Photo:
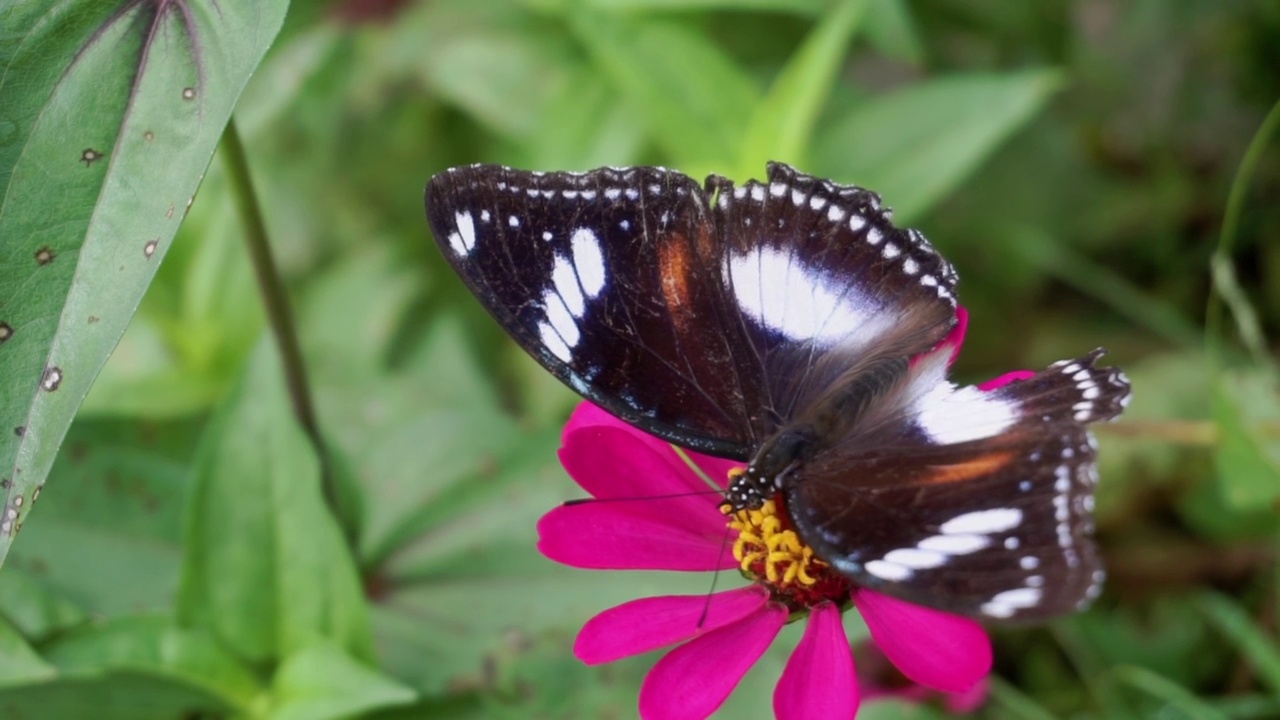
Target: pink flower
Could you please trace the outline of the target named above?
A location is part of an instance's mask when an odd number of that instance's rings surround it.
[[[589,403],[581,404],[564,429],[560,459],[568,473],[594,498],[625,501],[572,503],[552,510],[539,521],[540,551],[554,561],[589,569],[711,571],[740,570],[754,580],[749,586],[710,595],[652,597],[635,600],[601,612],[584,625],[575,644],[575,654],[587,664],[602,663],[676,644],[650,671],[640,691],[639,710],[645,720],[703,719],[716,711],[788,621],[807,618],[805,631],[776,686],[773,711],[782,720],[852,719],[860,702],[851,649],[842,625],[841,613],[856,606],[880,652],[911,682],[945,693],[969,693],[984,682],[992,663],[990,640],[976,621],[908,603],[852,584],[815,556],[798,539],[772,501],[759,511],[745,511],[726,517],[703,475],[723,487],[742,464],[683,450],[688,462],[671,446],[624,423]],[[932,352],[958,353],[968,316],[961,308],[956,329]],[[1026,377],[1031,373],[1011,373],[979,387],[989,389]],[[726,548],[726,521],[740,533]],[[764,536],[773,536],[764,552]]]

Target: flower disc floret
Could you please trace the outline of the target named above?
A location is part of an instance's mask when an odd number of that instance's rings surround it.
[[[766,501],[759,509],[744,509],[736,512],[727,504],[721,506],[722,512],[729,516],[728,526],[737,533],[733,548],[734,557],[738,561],[740,570],[747,579],[768,589],[772,600],[785,605],[792,614],[804,613],[821,602],[833,602],[837,605],[846,604],[853,586],[845,577],[835,572],[828,563],[815,556],[813,549],[805,544],[787,521],[787,515],[780,511],[781,499]]]

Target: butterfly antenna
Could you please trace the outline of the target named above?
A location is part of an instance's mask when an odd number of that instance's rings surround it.
[[[562,506],[570,506],[590,503],[611,502],[628,502],[635,501],[668,499],[721,494],[721,490],[710,489],[703,491],[693,491],[682,493],[628,497],[590,498],[581,498],[564,501]]]
[[[709,615],[712,598],[716,590],[721,569],[717,567],[713,574],[712,579],[711,586],[707,594],[702,611],[697,622],[696,629],[700,631],[704,626]],[[730,525],[726,523],[725,530],[720,551],[717,557],[717,561],[724,556],[725,552],[728,547],[732,531]]]

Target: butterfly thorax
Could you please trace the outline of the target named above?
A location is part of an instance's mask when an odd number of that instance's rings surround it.
[[[812,427],[806,425],[784,429],[765,442],[744,471],[734,477],[726,490],[726,500],[734,511],[759,508],[768,500],[784,489],[789,478],[800,468],[817,441]]]

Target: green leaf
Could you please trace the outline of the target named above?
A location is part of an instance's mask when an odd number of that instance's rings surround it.
[[[725,165],[739,154],[744,130],[742,123],[759,101],[759,91],[749,77],[703,35],[682,24],[631,16],[581,12],[571,15],[571,25],[580,42],[587,47],[603,72],[610,77],[628,102],[630,110],[646,120],[654,141],[684,170],[695,177]]]
[[[1034,70],[1015,73],[958,75],[915,84],[862,104],[840,118],[818,135],[812,155],[816,174],[852,182],[876,190],[895,211],[895,222],[912,223],[958,186],[1003,141],[1032,118],[1061,84],[1060,76],[1053,71]]]
[[[156,418],[185,416],[210,410],[224,395],[237,376],[244,358],[256,343],[264,324],[262,305],[245,246],[242,223],[230,196],[222,163],[213,164],[200,187],[200,201],[192,206],[137,312],[85,400],[78,415],[129,415]]]
[[[87,619],[83,610],[55,592],[33,574],[9,564],[0,575],[0,618],[11,624],[26,637],[38,642],[82,623]]]
[[[6,720],[155,720],[172,720],[176,718],[223,717],[235,709],[211,694],[182,682],[146,673],[118,671],[85,678],[60,677],[51,681],[4,688],[0,688],[0,704]]]
[[[1280,387],[1274,374],[1261,369],[1251,371],[1225,372],[1215,385],[1212,412],[1219,431],[1219,438],[1214,456],[1219,488],[1227,505],[1237,511],[1270,510],[1280,496],[1280,438],[1276,437],[1275,429],[1280,426]]]
[[[0,367],[0,477],[13,482],[0,509],[0,561],[28,510],[33,492],[43,483],[73,415],[122,332],[168,248],[242,88],[282,24],[284,1],[251,3],[115,3],[73,0],[60,3],[7,3],[0,15],[0,63],[7,77],[23,81],[1,83],[0,202]]]
[[[0,687],[48,680],[56,674],[55,668],[40,657],[13,625],[0,618]]]
[[[242,380],[210,422],[195,462],[191,504],[188,513],[178,611],[183,626],[207,628],[252,663],[277,660],[318,639],[330,639],[361,658],[370,655],[370,643],[360,580],[341,533],[321,498],[318,461],[310,444],[291,413],[273,344],[263,341],[251,357]]]
[[[176,628],[167,616],[124,617],[77,631],[49,646],[45,654],[64,676],[86,678],[124,671],[155,676],[164,679],[179,682],[217,697],[229,705],[246,710],[263,689],[252,672],[205,632]]]
[[[413,690],[352,658],[340,649],[330,644],[318,644],[301,650],[285,659],[274,677],[272,691],[274,705],[268,716],[272,720],[330,720],[357,716],[362,713],[413,703],[417,696]]]
[[[632,10],[651,11],[692,11],[715,10],[762,11],[785,12],[809,16],[817,15],[827,7],[827,0],[588,0],[587,5],[612,11]]]
[[[42,521],[30,526],[12,549],[9,564],[39,579],[41,585],[90,613],[105,616],[170,607],[176,589],[181,552],[180,543],[188,473],[201,425],[196,421],[153,423],[119,420],[76,421],[50,474],[54,486],[40,496]]]
[[[1167,715],[1166,709],[1176,709],[1181,716],[1198,720],[1225,720],[1228,716],[1197,698],[1194,692],[1152,671],[1137,666],[1127,665],[1114,668],[1111,672],[1115,678],[1165,703],[1165,707],[1159,712],[1162,717]]]
[[[742,178],[759,176],[766,162],[773,160],[804,166],[814,126],[830,91],[843,58],[868,4],[868,0],[843,0],[827,15],[821,19],[804,43],[789,60],[754,113],[747,130],[737,175]]]
[[[910,8],[905,0],[871,0],[871,6],[866,15],[864,32],[869,42],[882,53],[891,58],[915,65],[923,65],[925,58],[925,50],[911,14]]]
[[[1197,599],[1200,608],[1214,625],[1225,635],[1227,639],[1250,663],[1253,671],[1258,677],[1273,693],[1280,695],[1280,651],[1270,633],[1256,624],[1245,610],[1233,599],[1214,592],[1203,592]]]

